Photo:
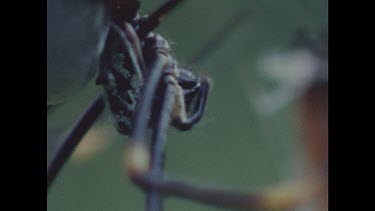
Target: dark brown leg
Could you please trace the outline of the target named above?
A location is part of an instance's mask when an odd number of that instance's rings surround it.
[[[104,109],[104,102],[103,97],[104,96],[100,95],[95,98],[78,119],[71,129],[69,131],[63,141],[61,146],[52,161],[47,170],[47,191],[57,175],[78,144],[79,144],[82,138],[91,127],[97,119]]]
[[[139,79],[139,84],[142,85],[144,81],[143,77],[143,73],[145,72],[146,67],[144,58],[142,52],[140,41],[136,33],[133,28],[130,24],[125,22],[123,26],[118,26],[117,24],[113,23],[111,24],[111,28],[118,34],[123,44],[127,49],[133,64],[134,69]]]
[[[163,4],[160,8],[151,14],[152,15],[142,17],[142,21],[141,21],[139,30],[137,30],[137,32],[138,36],[143,38],[155,28],[158,26],[162,17],[167,14],[174,9],[177,5],[183,1],[184,0],[168,0],[167,2]]]
[[[197,122],[199,122],[204,113],[206,103],[209,89],[209,83],[207,78],[203,78],[201,83],[202,83],[200,88],[199,89],[198,99],[196,103],[195,108],[191,116],[187,116],[186,114],[186,110],[185,106],[181,106],[184,108],[179,112],[183,112],[174,117],[173,124],[177,129],[182,130],[188,130],[192,128]],[[180,104],[184,104],[183,94],[181,90],[178,95],[175,97],[177,97]]]

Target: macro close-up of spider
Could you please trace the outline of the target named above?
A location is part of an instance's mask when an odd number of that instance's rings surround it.
[[[191,1],[176,0],[154,1],[130,0],[110,0],[78,1],[48,0],[47,5],[47,210],[215,210],[219,209],[272,210],[327,210],[327,101],[328,62],[327,47],[327,1],[316,2],[307,0],[278,3],[274,1]],[[170,171],[187,177],[175,176]]]

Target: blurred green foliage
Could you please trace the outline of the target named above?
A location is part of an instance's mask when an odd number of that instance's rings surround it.
[[[323,27],[327,27],[328,15],[328,2],[324,0],[287,0],[283,1],[271,0],[188,0],[166,17],[156,31],[171,42],[174,56],[183,65],[191,68],[194,73],[207,75],[213,80],[214,86],[210,93],[206,113],[202,120],[193,130],[185,132],[170,129],[168,137],[166,164],[167,176],[180,178],[206,185],[217,185],[221,187],[232,187],[252,191],[280,181],[293,175],[293,164],[298,144],[298,120],[296,116],[296,106],[292,104],[267,117],[262,116],[254,109],[252,91],[257,88],[256,63],[262,53],[270,49],[288,49],[298,28],[305,27],[316,33]],[[109,149],[97,154],[94,158],[80,165],[74,162],[68,162],[49,191],[47,198],[47,207],[49,211],[63,211],[144,210],[145,195],[126,177],[122,164],[125,144],[128,138],[117,133],[113,127],[105,127],[112,144]],[[49,148],[57,144],[52,141],[60,137],[93,96],[102,89],[92,82],[73,99],[49,112],[47,119],[47,136]],[[248,8],[251,13],[250,17],[225,38],[206,59],[196,64],[186,64],[214,35],[231,17],[244,8]],[[220,208],[204,205],[187,200],[171,197],[164,200],[165,210],[226,210]],[[162,4],[162,0],[146,1],[142,2],[142,14],[148,13]],[[105,112],[99,124],[112,125],[110,114]],[[49,156],[54,150],[48,150]]]

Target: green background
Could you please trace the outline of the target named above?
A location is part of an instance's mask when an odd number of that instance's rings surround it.
[[[298,110],[295,103],[291,103],[269,116],[262,116],[255,108],[253,102],[256,96],[252,94],[257,87],[256,63],[260,56],[269,49],[288,49],[298,28],[305,27],[316,33],[323,27],[327,27],[328,11],[328,2],[321,0],[287,0],[283,1],[273,0],[188,0],[166,17],[156,31],[171,42],[174,57],[183,65],[191,68],[194,73],[208,76],[215,82],[209,96],[206,112],[200,123],[190,131],[180,132],[173,128],[169,130],[167,146],[166,171],[168,176],[184,179],[201,184],[252,191],[281,181],[293,175],[298,148],[299,122],[297,115]],[[91,211],[144,210],[145,195],[126,177],[122,164],[125,144],[128,138],[118,134],[112,126],[110,115],[107,111],[97,123],[97,130],[103,133],[110,145],[85,162],[77,162],[70,160],[59,175],[47,195],[47,207],[49,211]],[[50,157],[58,139],[94,95],[102,90],[92,82],[71,100],[47,113],[47,157]],[[211,52],[198,62],[194,64],[187,63],[214,35],[228,20],[245,7],[252,14],[238,27],[227,34],[225,39]],[[183,199],[169,197],[164,202],[165,210],[231,210],[209,206]],[[141,13],[145,14],[152,11],[164,2],[160,0],[142,1]]]

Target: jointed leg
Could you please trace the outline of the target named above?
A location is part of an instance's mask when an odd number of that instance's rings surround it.
[[[147,146],[145,134],[150,118],[153,105],[153,100],[161,78],[167,70],[174,67],[170,57],[158,49],[154,52],[154,61],[150,61],[149,70],[147,73],[144,89],[142,91],[142,96],[136,110],[137,114],[135,120],[133,131],[130,137],[129,143],[126,154],[126,167],[131,178],[135,180],[140,173],[148,173],[150,176],[160,180],[162,175],[163,158],[164,148],[164,143],[167,127],[168,129],[170,116],[169,115],[174,98],[173,93],[173,87],[167,83],[166,93],[163,97],[162,105],[158,114],[156,122],[153,126],[154,131],[151,149],[151,164],[150,161],[150,153]],[[159,210],[161,207],[161,197],[159,191],[152,188],[148,190],[147,203],[147,210]]]
[[[47,191],[54,180],[56,176],[81,140],[82,138],[95,122],[100,115],[104,109],[104,102],[103,97],[104,96],[100,95],[95,98],[79,118],[67,134],[63,141],[61,146],[52,161],[47,170]]]
[[[223,190],[207,187],[198,186],[183,182],[163,179],[160,171],[162,167],[163,148],[165,144],[164,140],[167,127],[168,118],[173,112],[171,108],[167,108],[160,111],[159,117],[168,117],[163,121],[156,121],[161,126],[156,128],[155,134],[164,135],[160,138],[154,138],[151,160],[147,144],[144,136],[147,124],[144,120],[142,125],[138,125],[138,130],[133,135],[130,144],[127,149],[126,156],[126,165],[129,175],[134,183],[146,190],[151,191],[149,196],[155,194],[153,198],[160,202],[160,195],[181,197],[217,206],[232,208],[247,209],[256,209],[283,210],[295,207],[309,199],[320,191],[323,186],[319,177],[306,178],[303,180],[280,186],[272,187],[268,189],[251,193],[243,193],[232,190]],[[146,118],[148,121],[147,114],[151,111],[152,103],[152,97],[156,90],[156,86],[149,86],[146,82],[146,86],[143,102],[149,102],[141,106],[137,118],[138,123],[143,122],[138,119]],[[159,72],[163,71],[162,64],[165,59],[159,58],[155,63],[153,71],[150,71],[149,81],[157,81],[152,75],[155,71]],[[169,106],[173,103],[165,99],[164,104]],[[174,92],[176,86],[169,80]],[[157,210],[161,205],[156,204]],[[202,97],[205,92],[202,91]],[[154,173],[159,171],[159,174]],[[154,87],[153,89],[147,87]],[[146,90],[153,90],[152,92]],[[161,75],[155,74],[157,76]],[[159,162],[154,161],[159,160]]]
[[[165,147],[167,130],[169,126],[170,120],[170,110],[172,109],[174,98],[174,87],[167,83],[165,87],[163,83],[162,85],[164,88],[162,92],[161,98],[163,99],[161,103],[160,108],[158,107],[156,119],[153,123],[153,131],[151,143],[151,165],[149,173],[153,178],[163,179],[164,159]],[[157,211],[162,210],[162,195],[158,190],[154,188],[149,188],[147,196],[147,211]]]
[[[159,177],[147,170],[143,166],[149,166],[148,152],[136,147],[136,145],[132,145],[130,150],[131,154],[127,154],[127,167],[132,166],[131,170],[129,174],[132,180],[141,187],[146,190],[154,189],[157,193],[161,193],[165,196],[175,196],[189,199],[216,206],[241,209],[256,209],[279,210],[292,209],[314,197],[316,195],[321,193],[325,185],[322,181],[324,181],[319,175],[288,183],[268,188],[264,190],[248,193],[241,192],[234,190],[229,190],[198,186],[193,184],[189,184],[181,181],[176,181],[168,179],[163,179],[159,174]],[[163,155],[163,150],[161,146],[165,145],[165,139],[157,139],[155,144],[160,146],[153,151],[153,159],[162,159]],[[159,116],[169,116],[167,110],[164,110]],[[162,127],[161,131],[166,132],[166,127]],[[163,164],[159,162],[159,169]],[[134,167],[141,164],[140,168]],[[136,171],[138,169],[141,171]]]
[[[151,69],[145,83],[145,87],[139,107],[137,110],[136,124],[126,153],[126,166],[131,179],[137,184],[145,189],[150,190],[167,195],[173,195],[191,199],[214,205],[218,205],[228,207],[248,209],[258,208],[279,210],[291,208],[302,202],[318,192],[321,187],[321,182],[316,178],[303,180],[301,183],[297,182],[286,186],[253,193],[241,193],[236,191],[220,190],[207,187],[200,187],[182,182],[162,179],[159,175],[154,174],[152,168],[156,165],[150,164],[150,156],[145,138],[145,134],[153,102],[153,98],[160,78],[171,62],[163,56],[159,54],[151,66]],[[208,82],[203,80],[202,89],[199,95],[199,99],[194,113],[190,118],[186,117],[186,109],[181,106],[185,103],[180,103],[180,110],[184,110],[185,112],[177,112],[179,118],[178,122],[186,127],[193,124],[192,122],[199,120],[204,108],[208,90]],[[159,143],[161,147],[153,148],[152,159],[161,158],[162,153],[155,153],[155,151],[163,152],[164,138],[155,138],[153,143],[154,147]],[[155,128],[155,134],[164,134],[167,126]],[[160,117],[170,116],[172,114],[167,109],[160,112]],[[180,101],[183,95],[179,89],[179,95],[176,99]],[[163,165],[159,163],[159,167]]]
[[[125,22],[123,26],[118,26],[117,24],[113,23],[111,25],[112,29],[118,34],[123,44],[128,50],[128,52],[132,61],[134,69],[139,79],[138,81],[139,85],[142,85],[144,81],[143,77],[143,73],[145,72],[146,67],[144,58],[142,52],[140,41],[136,33],[133,28],[130,24]],[[122,28],[119,27],[124,27],[122,31]]]
[[[159,25],[160,20],[163,16],[167,14],[180,3],[184,0],[169,0],[164,4],[157,10],[151,14],[152,15],[142,17],[143,19],[141,23],[140,22],[140,27],[138,31],[137,29],[137,33],[139,37],[143,37],[153,30],[153,29]]]
[[[306,178],[302,180],[271,187],[263,190],[250,193],[246,193],[235,190],[228,190],[206,187],[185,183],[185,182],[169,180],[156,180],[148,174],[140,174],[136,176],[133,174],[133,180],[142,187],[155,188],[166,196],[175,196],[189,199],[216,206],[240,209],[249,209],[283,210],[295,208],[317,195],[323,190],[324,185],[320,180],[320,178]]]
[[[62,145],[49,166],[47,170],[47,191],[56,176],[84,135],[89,129],[104,109],[104,103],[103,96],[100,95],[94,100],[70,131],[64,140]],[[114,31],[118,34],[121,40],[127,49],[132,60],[134,68],[137,73],[139,80],[140,86],[143,82],[142,73],[145,68],[145,64],[142,53],[141,49],[140,42],[134,30],[129,23],[124,23],[124,32],[120,27],[113,23],[112,22],[111,26]]]
[[[181,130],[188,130],[193,126],[200,120],[203,115],[207,99],[209,88],[209,83],[207,78],[202,78],[201,85],[199,89],[199,93],[197,97],[198,97],[194,110],[191,116],[187,116],[186,109],[183,92],[181,87],[177,84],[175,87],[177,93],[176,94],[176,101],[174,109],[172,114],[173,118],[173,125],[177,128]]]

